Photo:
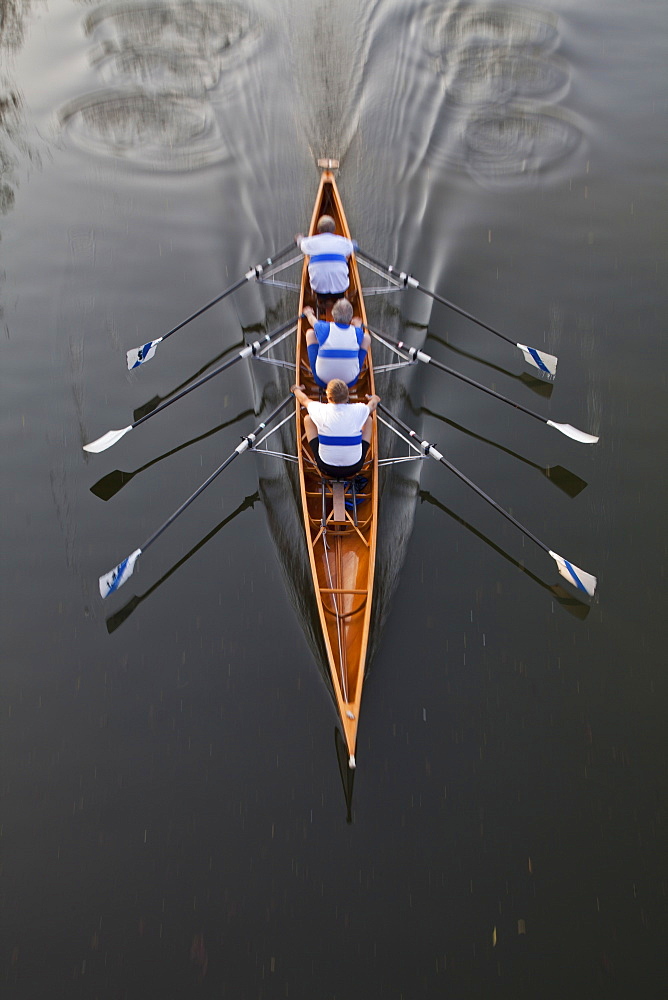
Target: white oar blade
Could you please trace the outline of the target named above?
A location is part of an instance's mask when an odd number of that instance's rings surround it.
[[[128,370],[131,370],[149,361],[154,355],[158,345],[163,338],[159,338],[158,340],[152,341],[138,348],[129,350],[126,355]]]
[[[135,564],[142,551],[141,549],[137,549],[110,572],[104,575],[99,578],[99,587],[102,598],[105,598],[115,591],[126,582],[133,573]]]
[[[527,363],[531,366],[537,368],[542,375],[552,379],[556,376],[556,372],[558,361],[557,357],[545,352],[518,343],[516,346],[521,350]]]
[[[567,423],[558,423],[550,420],[546,420],[547,426],[551,426],[570,438],[580,443],[587,444],[594,444],[599,441],[599,437],[589,434],[578,429]]]
[[[122,437],[132,429],[132,424],[122,429],[116,430],[111,430],[98,439],[83,446],[83,450],[93,453],[99,453],[109,448],[119,441]]]
[[[571,563],[553,551],[549,551],[549,555],[554,559],[557,564],[558,570],[561,575],[579,590],[593,597],[595,593],[597,582],[596,577],[584,571]]]

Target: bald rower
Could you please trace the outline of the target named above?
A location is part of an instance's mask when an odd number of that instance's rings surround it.
[[[335,221],[330,215],[324,215],[319,218],[317,225],[317,234],[313,236],[296,235],[295,240],[301,252],[310,257],[308,268],[311,287],[316,294],[320,303],[328,299],[336,299],[344,295],[349,286],[348,260],[355,249],[352,241],[335,233]]]

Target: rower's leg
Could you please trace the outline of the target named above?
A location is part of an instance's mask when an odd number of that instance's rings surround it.
[[[308,442],[312,441],[316,437],[318,436],[318,428],[308,414],[304,415],[304,428]]]
[[[362,431],[362,440],[369,443],[371,442],[373,426],[373,421],[370,415],[363,426]],[[310,418],[306,417],[305,420]]]

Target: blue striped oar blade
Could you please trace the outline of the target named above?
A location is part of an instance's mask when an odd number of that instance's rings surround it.
[[[595,593],[597,582],[596,577],[584,571],[559,555],[553,551],[549,551],[549,555],[554,559],[557,564],[558,570],[561,575],[580,591],[584,592],[593,597]]]
[[[120,588],[127,580],[132,575],[136,561],[143,551],[138,549],[116,566],[113,570],[99,578],[99,587],[102,598],[105,598]]]
[[[531,366],[538,369],[541,374],[552,379],[555,379],[558,360],[557,357],[535,348],[524,345],[518,343],[516,346],[521,350],[527,363]]]
[[[154,355],[158,345],[163,338],[159,338],[144,345],[138,348],[134,348],[126,352],[127,366],[129,371],[149,361]]]

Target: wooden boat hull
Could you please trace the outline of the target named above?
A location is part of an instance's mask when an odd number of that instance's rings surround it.
[[[376,549],[378,490],[378,455],[376,422],[365,465],[360,474],[367,482],[358,492],[355,525],[353,512],[346,506],[346,521],[336,521],[329,489],[323,492],[322,477],[313,460],[304,433],[304,411],[298,403],[296,417],[297,446],[303,518],[315,594],[333,688],[349,754],[349,765],[354,766],[358,726],[371,619]],[[308,235],[314,235],[319,217],[325,213],[336,220],[336,233],[351,238],[334,175],[330,170],[323,170]],[[297,332],[296,376],[310,398],[319,399],[319,390],[311,375],[305,341],[306,321],[300,320]],[[346,295],[353,304],[354,312],[366,325],[366,316],[357,264],[353,256],[349,261],[350,286]],[[372,360],[370,350],[357,383],[351,390],[351,401],[361,401],[375,392]],[[304,259],[299,314],[310,304],[317,311],[315,295],[311,289],[308,276],[308,258]]]

